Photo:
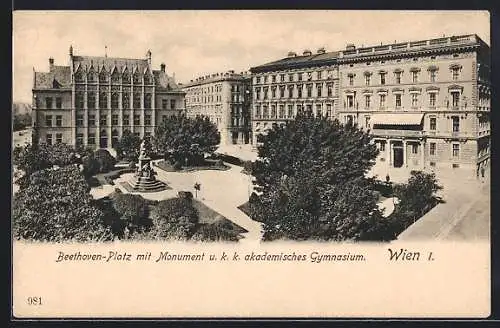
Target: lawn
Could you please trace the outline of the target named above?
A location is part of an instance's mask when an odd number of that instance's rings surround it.
[[[171,164],[166,162],[167,161],[160,161],[155,164],[155,166],[167,172],[189,172],[203,170],[226,170],[230,169],[230,167],[224,164],[220,165],[217,164],[217,161],[213,160],[205,160],[206,165],[200,166],[196,166],[184,167],[180,170],[176,170]]]
[[[201,202],[193,199],[192,202],[194,208],[198,210],[199,216],[199,224],[212,224],[219,223],[223,224],[223,226],[227,227],[231,227],[230,231],[231,230],[238,233],[244,233],[248,231],[238,225],[237,225],[220,214],[212,209]]]

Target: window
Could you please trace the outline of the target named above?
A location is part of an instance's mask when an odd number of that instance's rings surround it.
[[[285,82],[285,74],[280,74],[280,80],[281,82]]]
[[[455,81],[459,79],[459,69],[458,67],[454,67],[452,70],[452,79]]]
[[[61,115],[57,115],[56,118],[56,125],[57,127],[61,127],[62,125],[62,117]]]
[[[453,144],[452,147],[452,156],[455,157],[459,157],[459,144]]]
[[[327,118],[332,116],[332,106],[331,104],[327,104],[327,108],[326,115]]]
[[[83,135],[82,133],[78,133],[76,136],[76,144],[79,145],[83,145]]]
[[[144,124],[147,125],[151,125],[151,115],[145,115],[144,118]]]
[[[168,115],[162,115],[162,122],[166,122],[168,118]]]
[[[380,73],[380,83],[381,85],[385,85],[386,81],[385,77],[386,73]]]
[[[401,78],[402,72],[398,71],[399,72],[395,72],[395,76],[396,84],[401,84]]]
[[[366,86],[369,86],[370,85],[370,81],[371,77],[368,73],[366,76],[365,74],[365,82]]]
[[[321,117],[322,115],[322,106],[321,104],[317,104],[316,107],[316,117]]]
[[[108,81],[108,76],[106,72],[104,71],[102,71],[99,75],[99,82],[102,83],[107,83]]]
[[[130,109],[130,94],[128,92],[124,92],[122,95],[122,108],[126,109]]]
[[[293,74],[289,74],[289,82],[293,82],[294,80],[294,75]]]
[[[84,93],[82,92],[76,92],[75,95],[75,104],[76,108],[83,109],[84,105]],[[90,109],[89,105],[88,103],[88,109],[89,107]],[[95,105],[94,106],[95,108]]]
[[[370,95],[365,95],[365,107],[368,108],[370,107],[371,97]]]
[[[256,84],[259,84],[261,81],[260,76],[258,76],[255,78]]]
[[[302,106],[301,104],[297,104],[297,115],[301,114],[299,115],[301,115],[303,111]]]
[[[272,82],[275,83],[276,83],[276,75],[272,75]]]
[[[152,107],[152,94],[150,93],[146,93],[144,96],[144,107],[147,109],[151,109]]]
[[[48,145],[52,145],[52,134],[47,134],[46,137],[46,142]]]
[[[283,105],[279,105],[279,118],[283,118],[285,115],[285,106]]]
[[[288,96],[289,98],[293,98],[293,93],[294,87],[295,86],[292,85],[288,86]]]
[[[452,119],[452,132],[459,132],[460,128],[460,126],[459,117],[457,116],[453,116]]]
[[[256,118],[260,118],[261,114],[261,111],[260,106],[257,105],[255,108],[255,116]]]
[[[436,82],[436,70],[430,70],[429,72],[430,82]]]
[[[93,145],[95,144],[95,134],[93,133],[89,133],[88,136],[88,144]]]
[[[102,114],[101,113],[99,122],[100,126],[104,126],[107,125],[107,116],[106,114]]]
[[[271,116],[272,118],[276,118],[276,113],[277,115],[276,110],[276,105],[271,105]]]
[[[48,97],[46,99],[45,97],[46,107],[47,109],[51,109],[52,107],[52,98]]]
[[[88,115],[88,126],[95,126],[95,115]]]
[[[77,115],[76,124],[78,126],[83,126],[84,116],[82,114],[78,114],[80,115]]]
[[[294,116],[293,113],[293,105],[288,105],[288,118],[292,118]]]
[[[317,97],[322,97],[322,84],[320,83],[318,84],[316,84]]]
[[[264,99],[268,99],[268,88],[267,87],[263,89],[264,97]]]
[[[431,155],[435,155],[436,151],[436,143],[432,142],[429,145],[429,154]]]
[[[313,85],[309,84],[307,86],[307,97],[310,97],[308,98],[312,97],[312,86]]]
[[[134,115],[134,125],[140,125],[140,115]]]
[[[437,120],[436,117],[431,117],[430,120],[430,130],[435,131],[436,129],[436,124]]]
[[[62,99],[59,97],[57,97],[56,100],[56,107],[57,109],[61,109],[62,107]]]
[[[276,96],[276,87],[272,87],[274,88],[271,88],[272,98],[275,98]]]
[[[401,108],[401,94],[395,94],[395,107],[397,108]]]
[[[380,99],[380,107],[382,107],[382,108],[386,106],[386,96],[385,94],[381,94],[379,95]]]
[[[264,118],[268,118],[269,116],[268,106],[264,105],[263,108],[263,116]]]
[[[412,82],[414,83],[418,83],[418,71],[414,71],[410,72],[412,73]]]
[[[352,95],[348,95],[347,98],[347,107],[350,108],[354,107],[354,96]]]
[[[436,93],[430,93],[429,96],[429,106],[430,106],[434,107],[436,104]]]
[[[108,99],[106,90],[105,92],[100,92],[99,97],[99,108],[103,109],[108,108],[107,99]]]
[[[56,143],[58,144],[62,143],[62,133],[57,133],[56,136]]]
[[[418,105],[418,94],[416,93],[412,93],[411,96],[411,101],[412,107],[417,107]]]
[[[133,99],[133,108],[138,109],[142,108],[141,107],[141,94],[137,92],[134,92]]]
[[[130,125],[130,123],[129,114],[123,114],[123,125]]]
[[[118,126],[118,116],[117,114],[113,114],[112,117],[112,125],[116,126],[117,124]]]
[[[385,151],[385,145],[386,145],[384,141],[383,141],[381,142],[380,143],[380,151]]]
[[[303,75],[303,73],[298,73],[298,81],[302,81]]]
[[[412,154],[418,154],[418,145],[416,144],[412,144]]]
[[[140,84],[142,83],[142,79],[141,75],[137,72],[133,75],[133,83],[136,84]]]
[[[52,125],[52,116],[50,115],[48,115],[44,118],[46,119],[45,122],[47,127],[53,126]]]
[[[353,75],[349,75],[348,77],[349,81],[349,85],[352,86],[354,85],[354,77]]]
[[[302,85],[298,85],[297,88],[297,92],[298,98],[302,98],[302,91],[303,87]]]
[[[333,85],[332,83],[328,83],[327,86],[327,95],[328,97],[332,97],[333,91]]]
[[[453,91],[455,92],[451,92],[452,100],[452,107],[458,107],[459,105],[459,94],[461,94],[457,91]]]
[[[370,116],[366,116],[365,119],[365,128],[369,129],[370,127]]]
[[[119,105],[119,94],[117,92],[113,92],[111,96],[111,108],[113,109],[117,109]]]
[[[322,73],[323,72],[319,71],[317,73],[317,78],[318,80],[322,79]]]
[[[285,87],[283,86],[281,86],[280,89],[280,98],[284,98],[285,91]]]

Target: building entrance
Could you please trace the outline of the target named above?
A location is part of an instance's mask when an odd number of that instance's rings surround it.
[[[395,169],[403,166],[403,148],[400,146],[394,146],[393,151],[393,155],[394,161],[393,161]]]

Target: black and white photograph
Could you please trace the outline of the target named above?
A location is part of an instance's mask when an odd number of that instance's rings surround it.
[[[14,281],[24,291],[21,277],[33,276],[18,262],[36,254],[36,247],[49,247],[52,251],[39,257],[40,263],[49,262],[53,274],[66,265],[85,273],[112,261],[180,262],[198,271],[196,262],[225,261],[224,255],[211,258],[207,249],[217,246],[229,255],[228,261],[306,262],[321,265],[325,275],[327,265],[359,267],[377,262],[419,262],[412,271],[440,258],[434,249],[417,247],[424,244],[490,245],[490,110],[491,88],[490,17],[487,11],[183,10],[157,11],[17,11],[13,12],[12,199],[11,223],[14,253]],[[141,244],[163,245],[173,243],[193,252],[149,252]],[[489,283],[489,261],[472,269],[481,277],[478,298]],[[215,278],[234,287],[238,279],[251,291],[253,280],[235,275]],[[214,308],[200,310],[201,315],[241,315]],[[332,315],[336,313],[313,312],[311,304],[303,314],[290,311],[295,316]],[[242,316],[274,315],[255,306]],[[192,297],[212,288],[195,283],[201,290],[186,292]],[[489,257],[489,248],[479,248],[478,260]],[[377,255],[362,251],[364,246],[379,248]],[[315,249],[301,254],[300,247],[314,243]],[[42,303],[43,295],[31,295],[31,303]],[[412,313],[397,307],[393,315]],[[195,306],[184,313],[197,317]],[[282,251],[263,251],[284,244]],[[340,314],[363,315],[343,309]],[[289,263],[279,269],[294,271]],[[170,315],[152,310],[153,316]],[[87,312],[80,307],[74,316]],[[285,315],[286,306],[275,313]]]

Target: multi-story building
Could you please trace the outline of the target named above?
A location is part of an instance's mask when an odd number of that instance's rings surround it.
[[[376,166],[384,168],[433,169],[444,171],[448,168],[465,168],[477,173],[481,167],[489,165],[490,133],[490,49],[477,35],[458,36],[357,48],[352,44],[338,54],[339,75],[342,103],[337,112],[339,120],[344,123],[351,122],[371,132],[380,151]]]
[[[184,110],[184,94],[173,78],[167,75],[164,63],[159,70],[153,70],[151,63],[151,51],[147,52],[145,59],[132,59],[73,55],[73,47],[69,49],[69,66],[56,66],[53,59],[49,58],[49,72],[33,72],[33,112],[34,142],[49,143],[62,143],[100,148],[112,148],[122,135],[124,131],[128,130],[142,138],[153,135],[155,126],[173,115],[181,114]]]
[[[186,94],[185,102],[186,114],[188,117],[207,116],[217,127],[220,133],[222,145],[237,144],[247,144],[251,142],[251,135],[250,114],[249,110],[250,102],[250,78],[249,74],[243,73],[238,74],[233,71],[229,71],[224,73],[218,73],[199,77],[183,85],[183,90]]]
[[[339,94],[338,69],[337,60],[338,52],[326,52],[323,47],[313,54],[310,50],[305,50],[300,57],[294,52],[289,52],[287,57],[270,63],[251,68],[253,95],[252,105],[253,109],[252,122],[254,137],[253,142],[257,144],[257,136],[264,134],[275,124],[283,124],[289,120],[294,119],[297,114],[320,115],[333,118],[338,104]]]

